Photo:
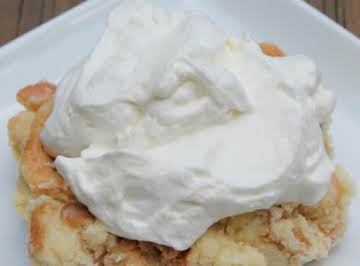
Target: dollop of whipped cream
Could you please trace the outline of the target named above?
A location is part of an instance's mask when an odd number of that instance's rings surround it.
[[[55,166],[80,201],[115,234],[126,238],[149,241],[170,246],[178,250],[187,249],[212,225],[222,218],[269,207],[278,203],[293,202],[313,205],[322,198],[327,190],[334,165],[326,153],[320,124],[329,119],[334,107],[334,95],[321,86],[319,70],[311,60],[303,56],[270,57],[263,54],[258,44],[245,34],[238,38],[231,38],[206,16],[195,12],[181,12],[170,14],[140,0],[123,2],[110,16],[106,30],[101,40],[88,58],[65,76],[56,93],[54,108],[41,135],[42,142],[49,153],[56,157]]]

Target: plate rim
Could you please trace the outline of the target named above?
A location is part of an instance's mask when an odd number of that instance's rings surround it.
[[[87,9],[91,9],[93,6],[104,5],[110,5],[114,3],[122,1],[123,0],[109,0],[105,1],[101,0],[87,0],[42,24],[29,31],[22,35],[14,39],[0,47],[0,59],[5,55],[12,52],[12,50],[17,48],[23,44],[29,41],[34,41],[38,35],[44,34],[47,30],[53,29],[61,25],[61,21],[71,18],[84,11]],[[320,23],[333,30],[336,35],[340,38],[345,39],[360,49],[360,39],[356,35],[349,31],[345,28],[341,26],[336,22],[312,6],[304,0],[286,0],[287,4],[293,5],[293,8],[299,8],[304,12],[310,14],[314,18]]]

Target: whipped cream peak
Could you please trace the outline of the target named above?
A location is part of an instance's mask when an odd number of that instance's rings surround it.
[[[43,134],[43,140],[50,153],[56,155],[78,156],[83,149],[94,143],[111,144],[117,142],[119,147],[127,143],[148,145],[178,133],[183,134],[226,119],[232,111],[244,112],[251,107],[249,96],[239,77],[224,65],[232,55],[225,35],[204,15],[180,13],[174,16],[168,16],[160,9],[153,9],[139,1],[125,1],[110,17],[107,29],[102,39],[86,61],[62,81],[59,90],[66,90],[66,95],[57,98],[57,108],[52,117],[66,115],[72,122],[58,123],[62,118],[54,119],[50,118]],[[129,136],[142,136],[143,140],[129,141]],[[47,143],[48,136],[57,134],[58,141],[51,137],[51,143]]]
[[[245,33],[238,38],[230,37],[206,16],[195,12],[169,13],[140,0],[123,2],[111,15],[104,35],[89,57],[65,76],[57,90],[53,112],[46,123],[41,138],[46,150],[56,157],[55,166],[80,201],[115,234],[132,239],[149,241],[170,246],[178,250],[187,249],[213,224],[223,218],[287,202],[310,204],[318,202],[326,193],[334,165],[325,150],[321,124],[329,120],[335,104],[334,95],[322,86],[320,73],[315,64],[306,56],[290,56],[275,58],[263,54],[258,44]]]

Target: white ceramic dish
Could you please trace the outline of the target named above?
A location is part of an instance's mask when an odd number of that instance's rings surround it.
[[[336,92],[339,99],[332,128],[337,154],[337,160],[343,163],[354,176],[360,177],[360,40],[355,37],[300,0],[279,0],[275,1],[261,0],[244,1],[230,0],[220,1],[216,0],[178,1],[152,0],[155,2],[171,9],[180,7],[200,9],[207,13],[219,24],[232,34],[238,34],[243,31],[250,32],[256,39],[273,41],[290,54],[300,53],[305,54],[315,59],[322,71],[325,84]],[[16,91],[24,85],[44,79],[56,82],[75,64],[89,53],[99,37],[104,27],[107,15],[119,0],[91,0],[29,33],[0,49],[0,79],[1,83],[0,112],[0,168],[1,172],[0,191],[1,198],[0,205],[0,260],[2,265],[29,265],[26,252],[26,224],[17,215],[12,205],[11,198],[15,189],[16,175],[16,167],[8,145],[6,127],[7,119],[21,108],[15,101]],[[342,243],[335,248],[326,260],[312,264],[318,266],[359,265],[357,258],[360,242],[360,198],[358,195],[353,202],[350,214],[350,225]]]

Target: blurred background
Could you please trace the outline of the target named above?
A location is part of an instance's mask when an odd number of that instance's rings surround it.
[[[0,0],[0,46],[41,24],[75,6],[84,1],[85,0]],[[360,0],[305,0],[310,4],[347,29],[359,37],[360,37]]]

